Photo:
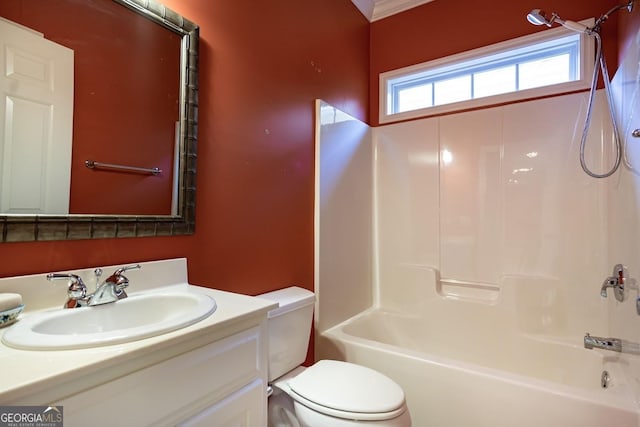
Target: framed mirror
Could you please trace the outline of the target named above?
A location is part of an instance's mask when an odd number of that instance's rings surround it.
[[[0,40],[12,40],[3,46],[2,77],[18,78],[0,83],[3,98],[0,116],[0,242],[106,238],[192,234],[195,226],[195,191],[198,97],[198,26],[154,0],[63,0],[52,2],[33,0],[9,0],[0,4]],[[48,95],[46,89],[41,103],[27,83],[29,79],[44,87],[71,87],[71,96]],[[38,56],[38,49],[29,43],[24,51],[11,37],[15,34],[22,38],[46,44],[45,60]],[[48,43],[58,45],[61,53],[52,72]],[[65,74],[57,64],[64,64],[70,55],[71,66]],[[60,117],[65,118],[60,125],[51,123]],[[20,92],[10,92],[16,88],[29,88]]]

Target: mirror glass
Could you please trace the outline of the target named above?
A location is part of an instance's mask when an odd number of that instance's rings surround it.
[[[184,234],[193,232],[195,186],[198,26],[156,2],[137,0],[8,0],[0,2],[0,46],[2,50],[0,92],[3,97],[0,108],[0,223],[3,241],[12,241]]]

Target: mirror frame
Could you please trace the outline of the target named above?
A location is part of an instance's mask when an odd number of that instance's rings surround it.
[[[112,0],[182,36],[181,57],[180,108],[179,169],[178,214],[174,216],[94,215],[0,215],[0,242],[13,242],[138,237],[183,235],[192,234],[195,230],[195,208],[198,100],[198,64],[199,26],[154,0]]]

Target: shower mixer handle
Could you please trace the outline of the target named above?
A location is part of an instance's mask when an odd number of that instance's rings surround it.
[[[625,267],[621,264],[616,264],[613,270],[613,275],[605,279],[601,288],[601,296],[607,298],[607,288],[613,288],[614,294],[617,301],[622,302],[624,299],[624,293],[626,276],[625,273]]]

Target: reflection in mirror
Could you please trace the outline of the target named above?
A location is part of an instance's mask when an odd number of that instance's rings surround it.
[[[151,0],[61,0],[54,2],[31,0],[0,1],[0,47],[6,54],[0,62],[2,69],[0,120],[0,225],[3,241],[41,240],[183,234],[193,233],[194,221],[197,90],[198,26]],[[88,168],[93,162],[100,167]]]

